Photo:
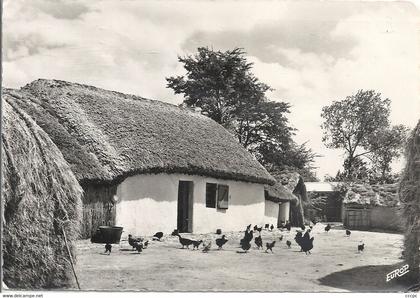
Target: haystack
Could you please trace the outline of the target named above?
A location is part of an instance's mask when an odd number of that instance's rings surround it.
[[[2,193],[4,200],[3,227],[3,280],[9,288],[23,289],[60,288],[74,286],[69,255],[63,237],[63,228],[66,234],[70,250],[73,250],[72,242],[78,237],[82,207],[81,202],[82,190],[61,153],[48,136],[27,114],[17,107],[12,92],[2,98],[3,113],[2,134]]]
[[[419,121],[409,140],[406,155],[407,163],[401,180],[399,193],[401,202],[403,206],[403,216],[405,220],[406,231],[404,243],[405,249],[405,259],[410,267],[410,277],[416,282],[420,282],[420,208],[420,121]]]

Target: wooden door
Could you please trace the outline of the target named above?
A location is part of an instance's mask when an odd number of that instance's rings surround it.
[[[179,232],[192,232],[192,215],[193,197],[193,181],[179,181],[178,194],[178,205],[177,224],[177,228]]]

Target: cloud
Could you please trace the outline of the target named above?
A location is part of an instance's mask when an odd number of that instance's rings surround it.
[[[194,52],[198,46],[210,46],[222,50],[243,46],[254,64],[254,71],[259,79],[275,88],[269,98],[291,102],[290,122],[298,129],[296,140],[301,143],[309,140],[310,147],[324,156],[317,161],[321,178],[326,173],[334,174],[341,165],[341,152],[326,149],[321,142],[321,108],[335,100],[342,99],[360,89],[375,89],[392,100],[392,121],[413,126],[419,117],[420,105],[418,78],[419,47],[417,30],[418,18],[414,7],[402,2],[397,3],[325,2],[246,1],[240,5],[234,1],[86,1],[14,0],[4,2],[4,40],[3,85],[10,87],[19,87],[39,77],[68,80],[179,104],[183,98],[166,88],[166,77],[184,72],[176,57]]]

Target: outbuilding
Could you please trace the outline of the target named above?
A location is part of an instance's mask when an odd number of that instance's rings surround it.
[[[101,225],[113,225],[122,226],[127,234],[150,235],[158,231],[169,233],[176,229],[182,232],[207,233],[220,229],[230,231],[241,230],[250,223],[260,224],[264,222],[265,210],[265,198],[264,185],[272,185],[276,181],[257,160],[237,142],[234,136],[214,121],[198,113],[166,103],[79,84],[62,81],[40,79],[29,84],[19,90],[15,90],[15,102],[41,126],[61,151],[83,189],[83,236],[88,237]]]

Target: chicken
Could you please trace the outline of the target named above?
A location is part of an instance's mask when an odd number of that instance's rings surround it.
[[[268,243],[267,241],[266,246],[266,251],[264,252],[268,252],[269,249],[273,254],[273,250],[272,250],[275,245],[276,241],[271,242],[273,243]]]
[[[222,235],[222,237],[218,239],[216,239],[216,244],[220,250],[221,249],[222,249],[223,246],[228,240],[225,235]]]
[[[140,242],[143,240],[140,238],[133,238],[131,234],[129,234],[128,237],[128,242],[131,247],[132,245],[133,251],[135,248],[135,244]]]
[[[196,241],[197,240],[192,240],[193,250],[196,248],[197,249],[199,249],[199,245],[203,242],[202,240]]]
[[[298,232],[297,232],[294,239],[299,246],[301,246],[302,240],[303,239],[302,232],[300,231]]]
[[[261,236],[259,236],[255,238],[254,241],[258,248],[259,249],[263,247],[263,244]]]
[[[177,231],[179,230],[175,229],[174,230],[171,234],[171,236],[177,236],[179,232]]]
[[[257,231],[261,234],[262,229],[262,225],[261,227],[257,228]]]
[[[301,243],[301,247],[303,252],[305,252],[305,254],[311,254],[310,250],[313,248],[313,243],[314,237],[308,239],[304,237],[303,236]]]
[[[269,224],[265,224],[265,229],[268,230],[269,228]]]
[[[155,240],[160,241],[163,236],[163,232],[157,232],[155,235],[154,234],[152,239]]]
[[[182,238],[181,235],[177,234],[178,238],[179,236],[179,241],[182,246],[182,248],[185,248],[186,245],[187,249],[189,249],[189,246],[193,244],[193,240],[185,238]]]
[[[363,252],[364,248],[364,243],[363,243],[359,245],[358,246],[358,252]]]
[[[346,235],[349,236],[351,235],[351,231],[347,229],[346,231]]]
[[[272,225],[271,223],[270,230],[273,231],[274,227],[273,223]]]
[[[211,246],[211,241],[209,241],[209,243],[205,245],[204,246],[203,251],[202,249],[203,253],[206,253],[210,250]]]
[[[136,249],[138,253],[141,253],[143,249],[143,243],[141,242],[135,242],[134,244],[134,248]]]
[[[286,245],[289,247],[287,248],[291,248],[291,243],[292,245],[291,241],[287,240],[286,243]]]
[[[108,243],[105,245],[105,253],[109,252],[107,253],[110,254],[112,249],[112,245]]]
[[[245,231],[245,233],[244,238],[240,240],[240,244],[241,246],[243,242],[250,242],[253,238],[253,231]]]
[[[282,241],[283,240],[283,236],[282,234],[279,238],[279,241]]]
[[[331,225],[330,224],[326,224],[328,225],[323,229],[327,232],[331,229]]]
[[[248,241],[242,241],[241,243],[241,247],[245,252],[246,253],[251,247],[250,241],[252,241],[250,240]]]
[[[307,230],[303,236],[303,240],[306,241],[310,239],[310,230]]]

